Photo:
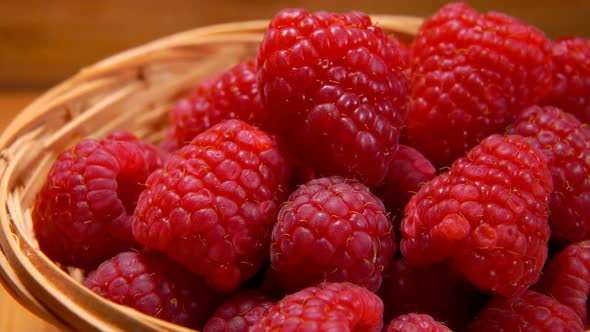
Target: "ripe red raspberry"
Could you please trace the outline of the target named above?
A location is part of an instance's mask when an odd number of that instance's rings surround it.
[[[422,187],[406,206],[406,216],[402,222],[401,252],[411,264],[428,264],[450,259],[472,284],[492,293],[507,296],[518,295],[537,281],[547,256],[549,235],[548,216],[549,195],[552,190],[552,182],[546,161],[541,152],[531,146],[524,137],[516,135],[505,137],[495,134],[485,139],[464,157],[455,161],[448,172],[440,175]]]
[[[550,208],[551,213],[549,219],[552,239],[571,242],[590,239],[590,127],[583,124],[572,115],[552,106],[539,107],[534,106],[524,110],[514,124],[510,132],[527,137],[532,145],[542,151],[548,163],[553,179],[554,191],[551,197]]]
[[[590,240],[576,243],[570,245],[549,261],[549,264],[538,286],[538,290],[548,295],[563,304],[573,309],[583,322],[588,323],[587,309],[588,297],[590,293]]]
[[[362,332],[381,331],[383,324],[382,316],[383,310],[383,303],[375,294],[363,287],[348,283],[332,283],[328,282],[307,288],[287,296],[272,306],[252,328],[250,332],[279,331],[357,331]]]
[[[574,115],[581,121],[586,123],[590,123],[590,78],[590,40],[578,37],[560,38],[552,43],[552,55],[554,67],[553,76],[553,83],[549,92],[542,101],[543,105],[550,105],[558,107]]]
[[[202,275],[211,286],[220,291],[234,291],[244,282],[255,275],[268,255],[271,231],[281,203],[286,196],[285,190],[288,184],[288,167],[275,142],[269,135],[239,120],[228,120],[212,127],[198,136],[168,159],[162,170],[149,177],[146,190],[141,194],[134,216],[133,233],[137,241],[151,248],[162,251],[197,274]]]
[[[545,295],[529,290],[518,296],[509,298],[497,297],[492,299],[486,306],[470,324],[468,328],[468,332],[527,331],[569,331],[574,332],[583,331],[584,327],[581,320],[572,309]]]
[[[491,134],[502,132],[506,126],[523,107],[537,103],[549,88],[551,81],[551,67],[550,44],[542,32],[515,19],[496,12],[480,14],[462,2],[445,6],[424,22],[414,41],[412,53],[411,96],[407,120],[408,141],[437,166],[447,166],[458,157],[462,156],[482,139]]]
[[[425,313],[455,330],[463,330],[469,320],[470,290],[465,283],[456,279],[453,273],[447,266],[439,265],[433,265],[422,267],[411,266],[403,257],[393,262],[390,268],[385,273],[382,286],[379,290],[378,294],[384,303],[384,321],[388,322],[398,316],[413,313]]]
[[[63,264],[89,269],[96,268],[100,263],[121,251],[131,249],[135,244],[131,228],[131,217],[139,195],[149,174],[161,166],[162,158],[159,151],[151,145],[137,141],[135,137],[128,133],[116,132],[106,139],[96,140],[83,140],[70,149],[60,154],[50,170],[45,183],[36,197],[32,213],[34,231],[41,249],[49,258]]]
[[[395,318],[385,327],[385,332],[416,332],[420,331],[437,332],[451,332],[451,330],[442,323],[439,322],[430,316],[426,314],[422,314],[410,313],[412,314],[403,315]]]
[[[146,314],[181,325],[196,328],[201,328],[219,301],[219,296],[209,289],[205,283],[180,266],[163,256],[153,253],[147,253],[123,252],[101,264],[96,271],[91,272],[84,282],[85,286],[100,295],[114,302],[131,307]]]
[[[272,267],[277,270],[280,281],[289,289],[296,290],[324,281],[349,282],[367,287],[370,291],[376,291],[381,285],[383,272],[388,266],[395,252],[394,234],[382,202],[370,192],[368,188],[356,180],[349,180],[335,176],[310,181],[292,193],[287,202],[280,209],[276,223],[272,231],[271,252]]]
[[[406,145],[400,144],[399,149],[395,157],[390,166],[383,184],[376,188],[375,191],[379,197],[383,200],[388,211],[395,213],[403,209],[413,194],[415,194],[423,184],[433,179],[436,175],[436,170],[430,161],[423,156],[418,150]]]
[[[218,331],[229,332],[248,332],[250,327],[262,317],[270,307],[274,305],[275,301],[265,294],[255,290],[248,290],[237,293],[227,300],[219,307],[216,310],[206,324],[203,330],[205,332],[214,332]]]
[[[221,73],[210,78],[198,86],[194,91],[191,98],[179,100],[171,115],[172,127],[175,134],[178,146],[182,146],[188,143],[197,135],[212,126],[224,120],[233,119],[242,120],[254,125],[260,125],[266,117],[257,85],[256,61],[254,59],[239,64]]]
[[[370,185],[381,182],[396,151],[407,102],[407,79],[402,71],[406,67],[400,46],[381,29],[373,25],[369,17],[359,12],[340,14],[324,12],[309,13],[302,9],[286,9],[279,12],[270,23],[262,42],[258,56],[259,86],[264,106],[273,110],[268,126],[284,140],[293,154],[324,176],[337,175],[356,178]]]

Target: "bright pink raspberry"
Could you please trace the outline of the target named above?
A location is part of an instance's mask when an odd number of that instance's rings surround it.
[[[406,145],[400,144],[399,149],[395,157],[390,166],[383,184],[375,189],[376,194],[383,200],[388,211],[395,213],[403,209],[413,194],[415,194],[423,184],[433,179],[436,175],[436,170],[432,163],[421,154],[418,150]]]
[[[438,167],[450,165],[456,158],[461,157],[481,140],[490,134],[502,132],[506,126],[522,108],[537,103],[550,87],[552,74],[550,42],[542,32],[511,17],[495,12],[480,14],[464,3],[453,3],[445,6],[424,22],[413,43],[410,85],[411,95],[407,120],[407,129],[410,145],[418,149]]]
[[[456,330],[461,330],[466,326],[469,319],[469,308],[470,304],[469,297],[471,291],[464,281],[457,280],[453,272],[446,265],[433,265],[421,267],[411,266],[403,257],[394,261],[389,269],[385,271],[383,283],[378,293],[384,304],[384,321],[387,322],[401,315],[413,313],[424,313]]]
[[[470,282],[488,292],[505,296],[514,296],[522,293],[538,279],[547,256],[549,235],[548,214],[549,196],[552,191],[552,180],[546,161],[541,152],[529,144],[526,138],[516,135],[505,137],[495,134],[485,139],[464,157],[455,161],[448,172],[438,176],[422,187],[406,206],[406,216],[402,222],[401,252],[411,264],[429,264],[450,259]]]
[[[590,127],[582,123],[572,115],[552,106],[539,107],[534,106],[524,110],[517,119],[510,132],[527,137],[532,145],[542,151],[548,163],[552,176],[554,188],[550,204],[550,223],[552,239],[564,242],[572,242],[590,239]]]
[[[133,233],[137,241],[151,248],[162,251],[197,274],[203,276],[209,284],[217,290],[229,292],[237,290],[242,283],[255,275],[268,255],[271,231],[281,203],[287,195],[286,188],[289,180],[288,167],[275,142],[268,134],[239,120],[227,120],[198,135],[191,143],[183,147],[168,159],[162,170],[149,177],[146,190],[141,194],[134,216]]]
[[[383,324],[383,303],[375,294],[363,287],[348,283],[334,283],[326,282],[313,287],[309,287],[287,296],[272,306],[252,328],[249,332],[280,331],[346,331],[373,332],[381,331]]]
[[[368,188],[356,180],[349,180],[335,176],[313,180],[299,187],[282,206],[272,232],[271,257],[272,268],[277,270],[279,278],[286,287],[292,290],[297,290],[324,281],[349,282],[367,287],[370,291],[376,291],[381,285],[383,272],[389,265],[395,251],[395,245],[392,225],[380,200],[370,192]]]
[[[114,302],[131,307],[146,314],[181,325],[196,328],[201,328],[219,301],[219,295],[210,290],[205,283],[185,269],[163,256],[153,253],[123,252],[101,264],[96,271],[91,272],[84,282],[85,286],[100,295]]]
[[[96,140],[83,140],[70,149],[60,154],[47,175],[47,180],[36,197],[32,213],[33,227],[41,249],[49,258],[63,264],[94,270],[100,263],[121,251],[130,249],[135,246],[131,228],[131,217],[139,195],[149,174],[162,166],[162,156],[156,148],[146,143],[142,143],[129,133],[115,132],[106,139]]]
[[[230,119],[238,119],[257,126],[264,122],[266,116],[258,89],[257,80],[256,61],[253,59],[239,64],[210,78],[196,87],[190,99],[182,99],[178,101],[175,108],[171,114],[172,127],[179,147],[185,145],[201,132],[222,121]]]
[[[254,325],[266,312],[271,307],[274,305],[275,301],[265,294],[259,291],[250,289],[251,290],[241,291],[225,301],[221,306],[219,306],[205,325],[203,331],[206,332],[214,332],[218,331],[229,332],[248,332],[250,327]]]
[[[386,327],[384,331],[387,332],[450,332],[452,331],[442,323],[437,321],[429,315],[425,314],[420,314],[413,313],[405,315],[399,316],[390,321],[390,322]]]
[[[550,260],[545,272],[538,286],[539,291],[546,294],[574,310],[584,323],[588,322],[587,306],[590,293],[590,240],[571,244]]]
[[[286,9],[279,12],[270,23],[263,38],[258,56],[259,86],[264,106],[272,111],[268,127],[284,139],[292,153],[323,176],[339,175],[359,179],[371,185],[381,182],[396,151],[406,111],[407,95],[407,79],[404,73],[406,66],[399,44],[381,29],[373,25],[369,16],[359,12],[340,14],[325,12],[310,13],[302,9]]]
[[[543,294],[528,290],[521,295],[509,298],[497,297],[492,299],[470,324],[467,332],[528,331],[555,331],[580,332],[584,330],[582,322],[572,309],[560,303],[556,300]]]
[[[590,40],[579,37],[566,37],[554,41],[552,45],[552,55],[554,67],[553,76],[553,83],[549,92],[542,101],[543,105],[555,106],[574,115],[581,121],[586,123],[590,123],[590,84]]]

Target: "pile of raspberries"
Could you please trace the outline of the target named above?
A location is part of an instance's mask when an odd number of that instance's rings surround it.
[[[178,101],[170,114],[171,124],[167,138],[155,146],[121,130],[99,140],[86,139],[59,155],[35,201],[31,217],[40,249],[60,266],[86,270],[85,286],[103,297],[173,323],[208,331],[582,331],[587,325],[590,282],[590,40],[578,37],[549,40],[541,31],[514,18],[497,12],[479,13],[462,2],[444,6],[424,22],[411,44],[386,33],[363,12],[341,14],[291,9],[279,11],[267,27],[257,55],[199,84],[190,97]]]

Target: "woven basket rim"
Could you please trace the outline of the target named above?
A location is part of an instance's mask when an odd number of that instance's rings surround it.
[[[25,165],[48,162],[50,157],[44,159],[38,156],[47,148],[46,142],[35,142],[55,115],[60,107],[74,101],[83,101],[97,91],[120,88],[112,97],[112,102],[116,103],[143,90],[147,84],[142,71],[144,67],[158,61],[182,61],[202,47],[236,42],[253,43],[259,41],[269,21],[264,19],[206,26],[177,33],[119,53],[81,69],[77,74],[53,87],[30,103],[6,128],[0,135],[0,201],[4,202],[4,207],[0,212],[0,281],[15,299],[35,314],[62,329],[107,330],[123,330],[130,326],[139,326],[146,331],[189,331],[179,326],[159,320],[129,308],[111,303],[79,284],[31,244],[21,224],[16,221],[26,217],[25,212],[16,197],[27,190],[15,185],[20,162]],[[388,15],[371,15],[374,24],[389,32],[411,37],[416,33],[422,22],[422,18],[410,16]],[[172,85],[169,89],[185,89],[192,86],[189,82],[180,81],[177,86]],[[97,313],[116,313],[115,318],[95,317]],[[63,129],[64,135],[76,131],[68,127],[71,122],[66,122]],[[47,143],[51,147],[60,146],[60,137]],[[85,299],[82,304],[90,304],[95,307],[84,307],[73,299]],[[71,291],[70,297],[65,297],[61,291],[66,290]],[[89,111],[84,109],[79,117],[84,117]],[[66,284],[59,288],[58,281]]]

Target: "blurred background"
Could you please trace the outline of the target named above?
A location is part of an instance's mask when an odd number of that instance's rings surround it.
[[[0,0],[0,131],[12,119],[17,112],[50,87],[74,74],[81,68],[113,54],[168,34],[210,24],[241,20],[270,18],[280,9],[286,7],[303,7],[312,10],[323,9],[342,12],[354,9],[372,13],[428,16],[449,1],[355,0],[321,1],[222,0],[216,1],[186,0],[101,0],[89,1],[67,0]],[[504,12],[536,26],[552,38],[567,35],[590,37],[590,0],[508,0],[500,1],[466,1],[480,11],[494,10]],[[53,329],[27,313],[4,293],[0,292],[0,331],[53,331]]]
[[[43,90],[73,74],[81,67],[91,64],[102,58],[159,37],[176,32],[210,24],[241,20],[269,18],[282,7],[304,7],[312,10],[323,9],[342,11],[356,9],[371,13],[383,13],[428,16],[447,1],[356,0],[323,1],[222,0],[218,1],[176,0],[157,1],[153,0],[104,0],[90,1],[68,0],[3,0],[0,5],[0,90]],[[528,23],[535,25],[552,37],[575,34],[590,36],[590,0],[527,0],[487,1],[468,1],[472,6],[480,10],[498,10],[517,17]]]

